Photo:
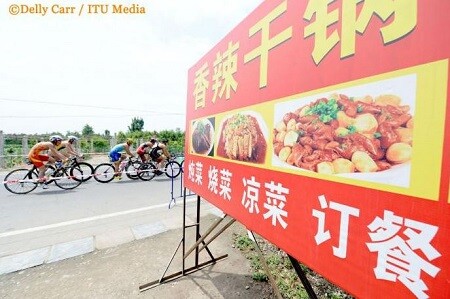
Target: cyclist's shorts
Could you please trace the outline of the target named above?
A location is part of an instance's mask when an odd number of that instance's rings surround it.
[[[157,160],[158,158],[162,156],[163,155],[156,153],[152,152],[151,151],[150,156],[153,160]]]
[[[121,157],[121,153],[119,152],[110,152],[109,155],[111,162],[114,162],[119,161],[120,157]]]
[[[45,155],[44,155],[38,154],[40,155],[31,155],[28,157],[32,164],[38,168],[42,167],[45,164],[42,162],[50,160],[49,159],[49,156]]]

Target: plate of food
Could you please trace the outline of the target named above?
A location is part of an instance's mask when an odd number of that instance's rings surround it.
[[[263,119],[260,114],[254,111],[244,111],[226,116],[222,121],[218,131],[217,148],[217,156],[232,160],[254,163],[260,164],[264,164],[267,150],[267,127]]]
[[[405,76],[405,77],[382,81],[335,92],[276,105],[274,119],[272,164],[279,167],[339,176],[399,186],[408,187],[410,174],[413,145],[415,86],[415,76]],[[386,93],[380,91],[389,90]]]
[[[212,123],[209,119],[205,118],[204,119],[200,119],[193,122],[192,128],[191,143],[191,152],[202,155],[209,155],[213,148],[214,142],[214,127]]]

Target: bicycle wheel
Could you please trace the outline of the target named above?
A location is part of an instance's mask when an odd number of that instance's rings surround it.
[[[99,182],[103,183],[107,183],[113,180],[115,174],[115,170],[114,166],[108,163],[102,163],[96,166],[94,170],[94,179]]]
[[[74,180],[73,176],[69,175],[69,169],[63,168],[59,169],[57,169],[51,176],[54,180],[55,184],[60,188],[66,190],[73,189],[79,186],[82,182],[81,180]],[[80,176],[81,176],[81,172],[78,172],[78,170],[74,169],[74,176]]]
[[[185,160],[183,159],[180,164],[181,168],[181,172],[184,173],[185,172],[184,169],[184,164]]]
[[[154,178],[156,174],[155,172],[156,168],[153,164],[149,163],[143,163],[140,167],[138,172],[138,176],[141,180],[145,181],[149,181],[153,179]]]
[[[50,164],[46,164],[45,167],[45,176],[48,178],[51,174],[55,172],[56,169],[55,166],[54,166]],[[36,167],[33,171],[36,175],[38,178],[39,176],[39,171]]]
[[[70,170],[70,176],[74,178],[74,179],[78,181],[85,182],[92,178],[94,171],[94,169],[92,165],[86,162],[79,162],[71,167]]]
[[[24,194],[28,193],[32,191],[37,187],[38,183],[37,184],[38,175],[29,169],[16,169],[7,174],[5,178],[3,183],[6,189],[10,192],[16,194]]]
[[[166,165],[164,169],[166,174],[169,178],[176,178],[181,172],[181,166],[178,162],[174,161],[169,161]]]
[[[141,162],[137,161],[133,161],[125,166],[125,172],[128,178],[135,180],[136,180],[140,177],[138,177],[139,169],[142,164]]]

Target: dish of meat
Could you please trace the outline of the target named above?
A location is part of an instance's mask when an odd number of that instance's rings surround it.
[[[267,130],[264,122],[259,114],[252,111],[238,113],[228,116],[221,122],[219,138],[217,144],[217,155],[224,158],[241,161],[263,164],[265,161],[267,146]]]
[[[413,135],[414,123],[413,110],[411,106],[412,100],[400,95],[390,93],[374,95],[367,94],[357,97],[353,97],[348,93],[339,93],[319,97],[306,101],[298,102],[282,112],[276,113],[273,140],[274,165],[326,174],[354,177],[396,185],[395,180],[407,180],[397,185],[409,185],[410,163],[413,151]],[[387,173],[384,177],[377,177],[375,174]],[[415,86],[405,86],[409,88],[415,91]],[[408,79],[409,85],[416,81]],[[402,177],[392,177],[394,173]]]
[[[208,155],[211,151],[213,147],[214,135],[214,127],[209,119],[201,119],[193,122],[192,139],[191,137],[192,143],[192,152],[202,155]]]

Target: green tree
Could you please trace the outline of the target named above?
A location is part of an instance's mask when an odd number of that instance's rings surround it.
[[[86,137],[89,137],[93,135],[94,134],[94,130],[93,129],[90,125],[86,124],[83,128],[82,131],[82,135]]]
[[[120,131],[119,131],[116,136],[116,140],[118,144],[119,143],[125,142],[126,138],[128,137],[124,132]]]
[[[134,117],[132,120],[131,125],[127,127],[130,132],[135,132],[137,131],[142,132],[143,130],[144,124],[144,120],[142,118]]]

